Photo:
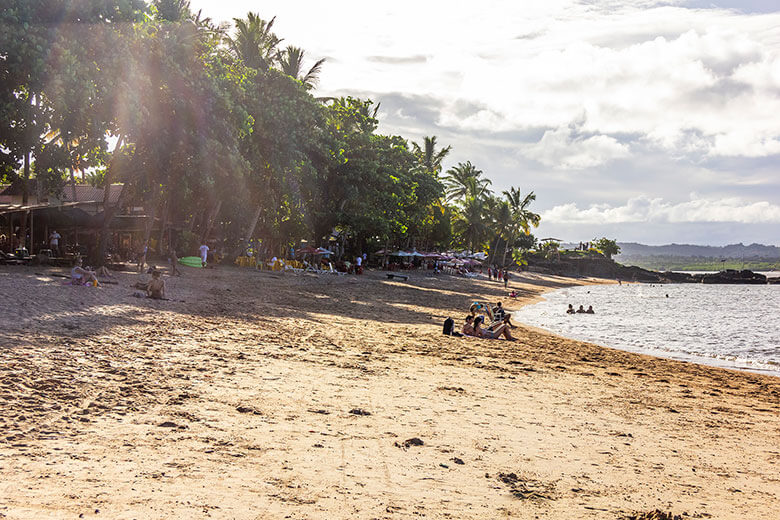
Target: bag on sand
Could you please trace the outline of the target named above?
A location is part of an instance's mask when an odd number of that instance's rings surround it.
[[[448,335],[452,335],[454,327],[454,321],[452,318],[448,318],[444,321],[443,328],[443,334]]]

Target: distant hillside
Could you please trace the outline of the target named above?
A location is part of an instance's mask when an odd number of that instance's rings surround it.
[[[691,257],[715,259],[719,260],[726,259],[750,259],[763,260],[780,259],[780,247],[776,246],[757,244],[744,245],[741,243],[719,247],[715,246],[703,246],[683,244],[673,244],[658,246],[650,246],[637,243],[628,242],[619,244],[622,253],[614,258],[619,262],[623,262],[626,257],[632,258],[653,257]]]

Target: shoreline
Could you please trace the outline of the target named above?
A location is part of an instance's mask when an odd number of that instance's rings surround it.
[[[779,452],[780,383],[773,377],[736,372],[630,353],[572,340],[520,326],[516,342],[443,337],[440,324],[448,315],[460,322],[470,299],[508,300],[502,285],[449,277],[415,277],[406,282],[385,280],[382,273],[370,272],[362,277],[264,275],[241,269],[185,270],[185,277],[168,279],[172,302],[132,298],[135,275],[118,273],[117,284],[97,289],[65,286],[39,269],[0,269],[0,289],[14,303],[0,318],[0,428],[0,470],[6,478],[0,486],[0,513],[10,518],[72,518],[79,515],[118,518],[192,518],[208,514],[220,518],[403,518],[417,514],[432,518],[613,518],[660,509],[693,518],[769,517],[780,507]],[[554,277],[517,278],[509,283],[522,294],[517,303],[529,302],[547,290],[584,282]]]
[[[605,348],[617,350],[624,352],[650,356],[668,360],[692,363],[708,367],[738,372],[744,372],[771,377],[780,378],[780,367],[772,368],[772,364],[758,363],[761,367],[766,366],[766,368],[755,367],[756,360],[749,360],[741,361],[722,357],[669,350],[659,347],[655,348],[651,347],[637,348],[605,345],[598,340],[585,337],[580,338],[566,335],[565,331],[560,332],[525,322],[521,322],[525,326],[532,328],[541,332],[551,334],[564,340],[579,341],[590,343]],[[516,308],[518,311],[522,308],[546,301],[542,295],[566,289],[562,288],[551,291],[544,291],[539,297]],[[606,283],[599,283],[603,281],[596,278],[597,282],[592,285],[614,285],[611,280],[602,280]]]

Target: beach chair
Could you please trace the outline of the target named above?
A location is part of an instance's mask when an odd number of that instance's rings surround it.
[[[340,275],[345,275],[346,273],[336,270],[331,262],[329,262],[329,269],[327,272],[331,273],[329,274]]]
[[[285,264],[284,267],[284,272],[290,272],[294,274],[299,274],[303,272],[303,269],[301,268],[296,267],[294,263],[292,264]]]

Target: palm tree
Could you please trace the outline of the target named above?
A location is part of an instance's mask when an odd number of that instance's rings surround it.
[[[481,243],[487,229],[485,221],[485,200],[477,197],[467,197],[458,212],[454,224],[455,229],[472,251],[476,250]]]
[[[190,15],[190,2],[187,0],[157,0],[155,3],[159,17],[163,20],[170,22],[177,22]]]
[[[521,231],[529,235],[531,226],[538,227],[540,220],[540,215],[533,212],[528,209],[531,203],[536,200],[536,196],[533,191],[523,196],[518,188],[512,187],[508,191],[504,191],[503,193],[511,210],[512,220],[510,235],[512,243]],[[509,239],[504,249],[503,263],[505,262]]]
[[[271,31],[276,17],[268,21],[263,20],[256,13],[248,12],[246,19],[234,19],[236,31],[234,36],[228,37],[227,42],[234,56],[241,61],[248,67],[260,70],[268,70],[277,55],[277,47],[282,41]]]
[[[450,152],[452,146],[448,146],[436,151],[436,136],[429,137],[425,136],[422,147],[416,143],[412,142],[413,153],[417,158],[420,164],[425,167],[426,171],[433,174],[438,174],[442,168],[441,164],[443,160]]]
[[[306,90],[311,90],[316,86],[323,62],[327,61],[323,58],[317,61],[306,73],[302,75],[303,69],[303,62],[305,51],[299,47],[289,46],[278,53],[277,60],[282,72],[300,81]]]
[[[505,244],[504,250],[506,253],[506,245],[511,239],[514,226],[513,216],[511,207],[508,201],[499,199],[495,197],[489,197],[487,206],[491,224],[491,228],[495,234],[493,241],[494,245],[490,247],[490,255],[489,264],[492,265],[495,258],[500,240],[504,240]]]
[[[443,179],[447,201],[464,198],[473,197],[483,197],[490,193],[488,186],[492,183],[489,179],[480,177],[484,173],[468,161],[465,163],[461,163],[449,169]]]

